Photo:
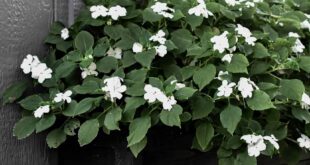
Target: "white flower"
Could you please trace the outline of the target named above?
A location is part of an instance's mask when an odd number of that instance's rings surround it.
[[[218,91],[217,96],[221,97],[222,96],[228,97],[232,94],[233,90],[233,87],[237,84],[233,83],[228,83],[228,82],[227,80],[223,80],[222,83],[222,84],[218,89]]]
[[[118,77],[112,77],[104,80],[104,82],[105,86],[103,87],[102,88],[103,91],[106,92],[107,96],[110,97],[111,101],[114,102],[114,99],[121,99],[123,95],[121,94],[127,90],[127,88],[126,86],[121,84],[121,83],[123,80],[122,78]]]
[[[120,17],[126,16],[127,12],[126,8],[122,7],[118,5],[111,7],[108,12],[108,16],[109,14],[113,20],[118,20],[119,16]]]
[[[71,90],[67,90],[66,92],[62,93],[60,93],[56,94],[56,98],[55,96],[54,100],[57,104],[58,103],[62,101],[69,103],[73,100],[71,98],[72,92]]]
[[[35,118],[41,118],[43,115],[44,114],[49,112],[50,110],[50,106],[48,105],[44,105],[46,106],[41,106],[37,109],[34,111],[34,114]]]
[[[310,99],[309,94],[308,96],[305,92],[304,94],[303,92],[301,100],[301,105],[302,109],[306,109],[306,110],[310,109]]]
[[[252,92],[254,91],[254,87],[253,89],[254,86],[257,90],[258,88],[255,84],[254,82],[247,78],[241,77],[238,83],[238,90],[240,91],[243,98],[251,98],[252,96]]]
[[[310,151],[310,138],[307,136],[303,134],[301,134],[301,137],[297,139],[297,141],[300,147],[303,148],[304,148]]]
[[[99,16],[106,17],[108,14],[108,10],[105,6],[101,5],[97,5],[95,6],[91,6],[90,9],[91,15],[93,19],[95,19],[99,17]]]
[[[96,65],[93,61],[87,68],[82,68],[80,69],[84,72],[81,73],[82,78],[84,79],[88,76],[92,75],[97,76],[98,74],[98,72],[96,70]]]
[[[302,42],[298,39],[296,39],[295,44],[296,45],[292,46],[292,51],[295,53],[302,53],[304,51],[305,47]]]
[[[228,32],[226,31],[224,32],[220,35],[215,36],[211,38],[211,42],[214,43],[213,48],[213,50],[217,50],[221,53],[222,53],[226,50],[224,49],[229,49],[229,43],[227,37]]]
[[[164,45],[159,45],[161,46],[156,46],[154,47],[156,51],[156,54],[160,56],[160,57],[164,57],[167,53],[167,47]]]
[[[225,80],[225,76],[229,76],[229,72],[227,71],[223,72],[225,71],[219,71],[218,75],[215,79],[221,80]]]
[[[241,3],[237,0],[225,0],[225,1],[228,5],[229,6],[233,6],[238,5]]]
[[[293,32],[289,32],[288,36],[291,37],[296,38],[300,38],[300,35],[297,33]]]
[[[151,6],[151,8],[153,11],[153,12],[163,16],[164,17],[172,19],[174,17],[173,14],[175,11],[175,10],[169,7],[168,7],[167,3],[157,2],[155,4]]]
[[[161,92],[161,90],[157,88],[152,86],[153,85],[146,84],[148,85],[145,85],[144,89],[145,93],[144,95],[144,99],[148,101],[148,103],[152,103],[159,99],[162,100],[163,100],[163,99],[165,96],[163,92]]]
[[[238,24],[236,29],[234,30],[237,31],[238,34],[245,38],[245,40],[248,44],[253,46],[255,45],[255,41],[258,40],[254,37],[253,37],[251,32],[248,28],[241,26],[243,25]]]
[[[185,84],[181,83],[177,83],[177,80],[173,80],[172,82],[171,80],[171,84],[175,84],[175,89],[178,90],[182,88],[186,87]]]
[[[136,41],[133,45],[132,49],[134,53],[139,53],[143,51],[143,45],[137,42]]]
[[[303,14],[309,19],[310,19],[310,14],[305,14],[307,13]]]
[[[222,57],[221,61],[225,62],[225,61],[229,63],[231,63],[231,62],[233,55],[234,54],[227,54]]]
[[[63,40],[67,40],[65,39],[69,38],[69,30],[67,28],[63,28],[61,31],[61,37]]]
[[[118,48],[112,49],[114,48],[110,47],[107,53],[107,55],[113,57],[117,59],[122,59],[122,49],[117,47]]]
[[[24,58],[21,65],[20,66],[24,73],[27,74],[31,72],[33,67],[37,66],[40,62],[37,56],[33,56],[29,54],[25,57],[27,58]]]
[[[257,135],[251,134],[253,135],[243,135],[241,138],[241,140],[243,140],[247,143],[248,147],[247,145],[248,155],[251,156],[258,157],[262,151],[264,151],[266,148],[266,144],[264,143],[264,139],[261,135]]]
[[[279,150],[279,147],[280,149],[278,142],[277,144],[278,139],[273,135],[269,135],[271,136],[266,136],[262,137],[265,138],[263,139],[269,141],[274,147],[275,149]]]
[[[43,83],[46,79],[48,79],[52,78],[52,70],[50,68],[49,69],[45,63],[41,63],[33,67],[31,71],[32,71],[32,78],[37,79],[39,83]]]
[[[300,25],[302,29],[308,29],[310,32],[310,22],[308,20],[304,20],[306,21],[303,21]]]
[[[255,7],[255,3],[253,2],[249,2],[248,0],[245,4],[247,8],[254,7]]]
[[[197,0],[198,4],[199,3],[198,5],[194,7],[189,9],[188,12],[189,15],[202,16],[206,18],[210,17],[208,16],[213,16],[213,13],[209,11],[206,7],[206,5],[204,1],[202,0]]]
[[[177,102],[174,97],[175,96],[168,96],[170,97],[166,97],[165,100],[162,101],[163,109],[166,110],[170,111],[172,109],[173,105],[175,105]]]
[[[166,40],[165,36],[165,32],[163,30],[159,30],[155,35],[151,36],[149,40],[154,42],[158,42],[163,45],[165,44]]]

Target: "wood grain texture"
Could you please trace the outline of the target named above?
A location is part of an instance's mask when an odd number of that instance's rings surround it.
[[[53,0],[0,0],[0,25],[1,29],[0,42],[0,57],[1,61],[0,70],[0,94],[14,81],[22,81],[28,77],[23,75],[19,67],[22,60],[27,53],[35,54],[41,57],[47,54],[47,50],[43,43],[43,39],[47,35],[50,24],[53,19]],[[49,165],[53,163],[50,156],[52,152],[48,148],[45,142],[45,135],[38,135],[32,136],[24,140],[18,140],[12,136],[12,131],[14,124],[20,117],[19,108],[15,105],[8,106],[1,106],[0,117],[0,165]]]

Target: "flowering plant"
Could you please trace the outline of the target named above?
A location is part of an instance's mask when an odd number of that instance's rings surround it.
[[[20,81],[7,89],[2,96],[4,104],[18,101],[23,110],[23,115],[14,128],[14,134],[19,140],[35,132],[49,131],[46,141],[49,147],[56,148],[64,142],[67,136],[77,136],[79,144],[83,146],[92,142],[100,132],[121,131],[129,127],[128,146],[136,157],[147,144],[147,131],[155,125],[165,125],[171,127],[187,127],[195,130],[192,148],[204,152],[217,148],[219,164],[256,164],[256,157],[263,155],[271,156],[278,155],[290,164],[298,163],[302,151],[310,151],[310,98],[308,94],[310,85],[309,79],[310,67],[310,14],[310,2],[302,0],[160,0],[150,0],[146,5],[138,4],[132,0],[85,0],[86,7],[71,27],[65,27],[59,22],[54,23],[45,41],[51,48],[50,53],[41,62],[37,56],[27,55],[20,66],[25,74],[31,74],[33,82]],[[25,90],[40,88],[40,92],[26,97],[22,97]]]

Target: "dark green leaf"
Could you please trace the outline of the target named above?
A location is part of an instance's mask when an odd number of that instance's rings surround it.
[[[94,140],[96,138],[99,131],[99,123],[97,119],[92,119],[85,121],[80,127],[80,128],[78,132],[78,141],[81,147],[88,144]]]

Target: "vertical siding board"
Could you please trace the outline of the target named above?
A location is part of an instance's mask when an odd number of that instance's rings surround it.
[[[12,82],[24,80],[29,76],[24,76],[19,68],[20,63],[26,54],[31,53],[42,57],[47,54],[47,50],[43,43],[43,41],[48,32],[50,24],[54,18],[54,5],[53,0],[2,0],[0,3],[0,25],[1,29],[0,42],[0,59],[1,63],[0,68],[0,93],[2,93]],[[0,106],[0,165],[51,165],[55,159],[52,157],[53,153],[48,148],[45,142],[45,135],[36,135],[20,141],[12,136],[12,130],[15,123],[20,117],[19,107],[15,105]]]

